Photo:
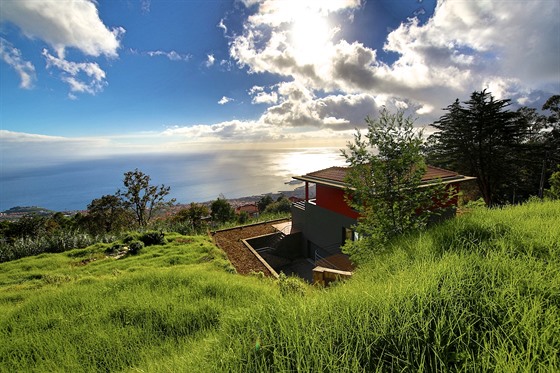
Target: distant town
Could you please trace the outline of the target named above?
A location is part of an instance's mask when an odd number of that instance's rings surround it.
[[[81,212],[86,212],[88,209],[80,210],[74,210],[56,211],[37,206],[16,206],[4,211],[0,212],[0,221],[6,220],[11,221],[16,220],[24,216],[32,214],[47,216],[59,212],[66,216],[71,216]],[[303,186],[301,186],[293,190],[285,191],[279,191],[275,193],[266,193],[259,195],[257,195],[228,199],[228,201],[234,209],[241,209],[246,206],[253,205],[264,195],[270,195],[274,200],[282,196],[292,199],[303,199],[305,196],[305,190]],[[187,208],[189,204],[185,203],[179,203],[170,208],[170,212],[172,212]],[[312,199],[315,195],[315,190],[314,186],[310,186],[309,192]],[[205,202],[201,202],[201,204],[209,206],[213,201],[207,201]]]

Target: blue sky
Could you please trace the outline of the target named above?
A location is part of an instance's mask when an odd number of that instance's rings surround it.
[[[423,126],[440,117],[455,98],[466,99],[473,90],[489,89],[496,97],[511,98],[516,105],[540,107],[547,98],[560,92],[560,4],[557,0],[449,1],[421,0],[234,0],[228,1],[158,0],[2,0],[0,7],[0,134],[2,168],[16,168],[31,164],[122,153],[176,151],[204,148],[344,144],[367,115],[374,116],[382,105],[392,110],[405,109]]]

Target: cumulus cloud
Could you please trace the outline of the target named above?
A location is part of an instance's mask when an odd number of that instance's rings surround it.
[[[232,101],[233,101],[233,99],[225,96],[223,96],[218,102],[218,104],[223,105],[224,105]]]
[[[431,19],[421,25],[416,18],[406,20],[395,30],[388,33],[384,51],[396,53],[396,60],[386,61],[379,58],[377,51],[359,40],[344,40],[338,31],[347,25],[337,23],[335,15],[355,11],[361,4],[357,1],[247,1],[243,3],[253,12],[244,23],[243,32],[230,40],[230,54],[240,67],[247,68],[249,73],[272,73],[284,77],[290,84],[280,84],[275,94],[261,90],[250,92],[254,103],[277,104],[265,110],[263,121],[281,126],[341,126],[355,122],[355,112],[356,97],[371,103],[363,109],[376,110],[379,102],[384,101],[398,108],[406,104],[406,109],[419,116],[421,122],[429,123],[441,115],[440,108],[446,107],[456,97],[466,98],[472,91],[488,88],[498,97],[509,97],[523,102],[536,91],[560,88],[560,46],[557,16],[560,12],[560,3],[553,1],[513,2],[503,1],[467,2],[440,0]],[[346,105],[336,106],[345,100]]]
[[[269,92],[265,92],[263,87],[257,86],[253,86],[249,91],[249,95],[252,96],[252,104],[274,104],[278,102],[278,94],[273,91]]]
[[[45,0],[41,1],[29,0],[3,2],[0,14],[0,21],[9,22],[17,26],[26,37],[33,39],[39,39],[45,42],[55,51],[55,56],[44,48],[42,54],[46,60],[47,68],[55,68],[61,71],[61,79],[70,87],[70,97],[75,99],[74,93],[85,93],[94,94],[101,91],[106,84],[105,73],[97,62],[74,62],[66,59],[66,48],[73,48],[90,57],[100,57],[117,58],[120,45],[120,40],[125,31],[122,27],[108,28],[102,21],[99,16],[96,2],[89,0]],[[29,63],[24,61],[17,49],[11,45],[3,42],[2,51],[3,59],[18,72],[22,81],[22,88],[29,88],[34,78],[34,67]]]
[[[107,84],[105,80],[106,76],[105,72],[101,69],[97,63],[89,62],[80,62],[80,63],[68,61],[64,59],[53,56],[44,48],[43,55],[46,58],[47,68],[58,68],[61,72],[61,79],[68,84],[71,92],[95,94],[102,91],[104,87]],[[71,98],[75,98],[75,96],[71,96]]]
[[[190,126],[176,126],[169,128],[161,134],[165,137],[171,137],[176,141],[186,140],[191,141],[205,141],[226,140],[244,141],[249,140],[254,141],[261,140],[274,141],[279,140],[285,137],[280,130],[280,129],[258,121],[247,121],[233,120],[210,125],[206,125],[202,124]]]
[[[119,38],[124,32],[124,28],[118,27],[109,30],[100,19],[95,2],[87,0],[75,0],[71,2],[60,0],[19,0],[2,2],[2,11],[0,15],[2,21],[8,21],[18,26],[27,37],[40,39],[46,42],[57,51],[59,57],[63,59],[65,48],[73,47],[88,55],[96,57],[102,55],[113,58],[118,56],[117,51],[120,45]]]
[[[211,67],[215,62],[215,58],[213,54],[208,54],[207,57],[207,59],[205,63],[206,67]]]
[[[227,144],[237,144],[245,142],[250,142],[254,147],[255,144],[274,143],[286,143],[292,145],[299,141],[317,145],[319,142],[323,144],[334,141],[339,145],[343,145],[351,134],[333,130],[329,128],[325,128],[317,129],[312,127],[306,128],[302,131],[298,131],[298,129],[288,130],[279,127],[273,124],[266,123],[261,120],[249,121],[232,120],[211,125],[202,124],[187,126],[173,126],[161,133],[161,137],[162,141],[166,141],[167,147],[180,149],[184,148],[184,143],[194,144],[220,141],[222,145]]]
[[[20,88],[29,89],[33,87],[33,84],[36,79],[35,68],[31,62],[24,60],[19,49],[15,48],[12,44],[3,38],[0,38],[0,58],[17,72],[20,78]]]

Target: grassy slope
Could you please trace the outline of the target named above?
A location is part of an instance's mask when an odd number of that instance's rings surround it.
[[[426,233],[402,239],[387,253],[375,257],[358,271],[352,280],[325,290],[307,289],[305,297],[300,295],[301,285],[287,280],[279,285],[265,279],[232,275],[221,254],[204,238],[174,237],[176,241],[165,247],[146,247],[139,256],[117,260],[101,259],[102,245],[67,253],[46,255],[0,264],[0,371],[89,371],[94,370],[195,371],[373,371],[377,370],[554,371],[560,368],[560,201],[490,211],[480,210],[446,223]],[[100,258],[82,267],[74,265],[91,256]]]

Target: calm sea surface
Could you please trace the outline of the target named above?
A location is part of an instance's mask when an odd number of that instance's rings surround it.
[[[284,184],[294,176],[336,165],[344,165],[339,148],[311,148],[306,149],[240,150],[221,150],[182,154],[127,156],[118,156],[102,159],[63,162],[53,165],[38,167],[28,166],[23,169],[14,169],[0,168],[0,212],[15,206],[39,206],[58,211],[85,209],[92,200],[107,194],[112,194],[122,187],[123,174],[136,168],[151,176],[152,184],[171,186],[170,198],[176,198],[178,203],[201,202],[215,199],[222,193],[227,199],[293,189],[294,186]]]

